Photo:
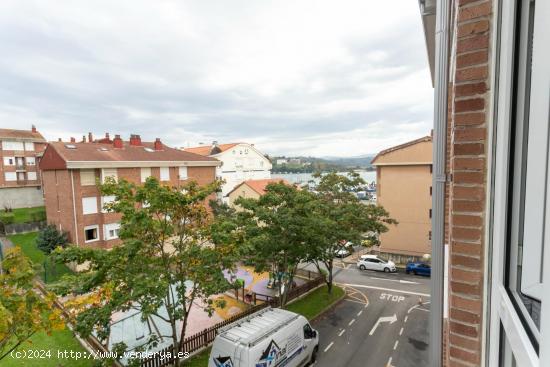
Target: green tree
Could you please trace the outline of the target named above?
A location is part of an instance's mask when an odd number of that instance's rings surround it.
[[[66,232],[62,232],[58,230],[54,225],[48,225],[40,231],[37,237],[36,242],[38,248],[46,254],[50,254],[55,248],[60,247],[65,247],[68,243],[68,237]]]
[[[57,259],[64,262],[73,261],[80,264],[88,263],[87,270],[69,278],[62,284],[58,285],[57,290],[63,293],[71,291],[92,292],[100,296],[98,301],[81,308],[76,319],[76,331],[85,336],[96,330],[98,336],[103,339],[109,337],[111,316],[114,312],[135,309],[141,312],[143,320],[153,315],[169,324],[171,333],[160,337],[171,339],[174,353],[181,353],[192,305],[199,300],[204,306],[204,311],[211,315],[216,306],[224,306],[223,302],[215,300],[212,296],[222,293],[230,287],[223,274],[223,269],[232,268],[234,263],[232,255],[234,246],[224,237],[212,238],[212,218],[205,201],[220,188],[218,182],[203,187],[192,181],[180,187],[163,186],[154,178],[148,178],[143,186],[121,180],[117,183],[111,180],[101,186],[102,195],[115,195],[115,200],[107,205],[107,210],[122,213],[120,236],[122,243],[110,250],[94,249],[71,246],[64,250],[57,250]],[[146,342],[145,348],[156,346],[157,340],[152,338]],[[180,361],[176,359],[175,364],[179,365]]]
[[[238,213],[241,218],[245,218],[242,222],[245,246],[248,251],[247,258],[255,264],[256,271],[270,271],[277,285],[281,307],[286,304],[287,295],[293,283],[294,277],[299,263],[307,258],[308,250],[311,243],[317,240],[322,223],[315,214],[315,207],[317,203],[313,194],[307,191],[281,183],[274,183],[267,186],[266,193],[258,199],[250,198],[239,198],[235,202],[245,210]]]
[[[48,333],[54,330],[62,329],[64,325],[60,315],[60,310],[52,310],[53,300],[53,294],[43,298],[33,287],[35,272],[31,261],[23,255],[19,247],[7,249],[5,258],[0,265],[0,361],[5,358],[38,331],[44,331]]]
[[[387,225],[397,223],[382,206],[362,203],[357,197],[354,192],[365,185],[365,181],[355,172],[351,172],[346,175],[340,175],[336,173],[320,174],[313,175],[319,180],[313,187],[318,203],[316,207],[316,214],[323,224],[320,235],[317,240],[310,246],[307,260],[314,263],[320,272],[323,264],[327,272],[326,279],[328,292],[332,292],[334,260],[338,251],[342,250],[348,241],[357,244],[365,244],[364,240],[377,238],[379,234],[388,231]]]

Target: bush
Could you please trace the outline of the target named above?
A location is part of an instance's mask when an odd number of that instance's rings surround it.
[[[60,247],[65,247],[68,243],[68,237],[66,232],[62,232],[58,231],[54,225],[49,225],[40,231],[36,240],[36,244],[38,248],[46,254],[50,254],[55,248]]]
[[[30,213],[30,217],[31,221],[36,222],[46,221],[46,214],[45,210],[41,210],[34,212],[32,212]]]
[[[15,221],[15,217],[13,212],[3,212],[5,213],[0,213],[0,223],[1,221],[4,225],[13,224]]]

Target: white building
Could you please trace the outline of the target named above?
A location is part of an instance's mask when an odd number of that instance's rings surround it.
[[[215,158],[222,162],[222,166],[217,168],[217,176],[225,181],[222,190],[221,196],[226,203],[227,201],[227,194],[237,185],[246,180],[268,179],[271,178],[271,171],[272,165],[268,158],[251,144],[245,143],[237,143],[219,144],[215,141],[210,145],[205,145],[197,147],[183,148],[186,151]]]

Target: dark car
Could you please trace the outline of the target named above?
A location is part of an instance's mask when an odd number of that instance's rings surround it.
[[[406,268],[406,272],[407,274],[412,273],[416,275],[423,275],[430,276],[431,274],[431,267],[429,264],[417,262],[411,262],[407,264]]]

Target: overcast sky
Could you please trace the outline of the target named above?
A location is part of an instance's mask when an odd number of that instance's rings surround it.
[[[355,156],[370,153],[428,134],[432,125],[432,90],[417,0],[309,0],[294,0],[102,1],[41,1],[1,0],[0,5],[0,126],[27,129],[33,122],[48,140],[81,136],[89,131],[97,135],[121,133],[126,139],[130,133],[139,133],[146,141],[159,137],[170,146],[189,146],[199,143],[247,141],[269,154],[328,156]]]

